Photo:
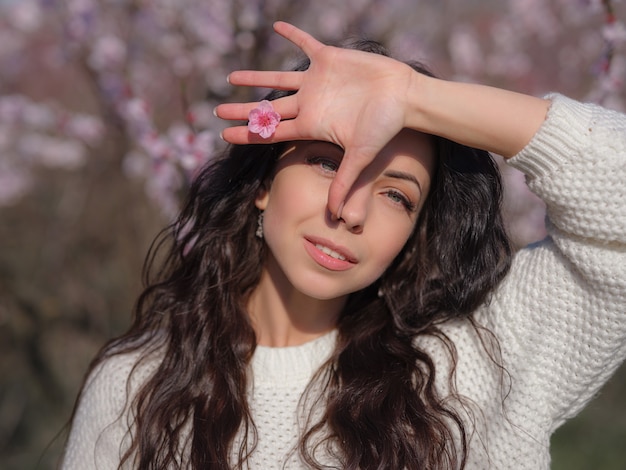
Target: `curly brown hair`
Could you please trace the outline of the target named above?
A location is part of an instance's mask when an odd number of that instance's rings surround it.
[[[488,153],[432,136],[437,163],[431,189],[410,239],[384,275],[373,285],[351,295],[337,322],[338,339],[332,356],[317,373],[302,400],[321,390],[312,400],[322,404],[323,412],[310,420],[296,451],[311,468],[323,468],[314,455],[320,444],[332,449],[343,469],[417,468],[424,469],[463,468],[467,455],[467,436],[460,414],[442,398],[435,387],[436,364],[417,339],[427,336],[443,341],[454,358],[454,345],[442,332],[439,325],[454,318],[469,318],[504,276],[510,267],[511,251],[500,212],[501,183],[497,167]],[[275,164],[286,144],[234,146],[205,166],[192,185],[180,217],[155,240],[144,269],[146,287],[137,302],[133,324],[127,333],[109,343],[95,359],[91,368],[115,354],[140,351],[143,357],[158,349],[161,359],[157,369],[132,398],[134,420],[131,445],[122,458],[138,469],[188,468],[203,469],[242,469],[256,445],[256,430],[247,399],[248,367],[256,346],[256,337],[246,310],[248,298],[259,282],[266,245],[255,236],[258,212],[253,202],[261,187],[271,181]],[[388,54],[378,43],[363,41],[349,47],[380,54]],[[417,72],[433,75],[420,64],[409,63]],[[265,98],[273,100],[289,92],[274,91]],[[233,449],[236,435],[243,436],[239,449]],[[233,450],[239,455],[236,462],[229,462]],[[294,70],[307,69],[306,60]]]

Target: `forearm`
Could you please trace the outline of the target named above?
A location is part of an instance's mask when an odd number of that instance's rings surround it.
[[[547,100],[487,86],[441,80],[421,75],[416,73],[407,94],[406,127],[441,136],[469,146],[480,148],[503,156],[507,158],[517,154],[530,140],[544,121],[549,104]]]

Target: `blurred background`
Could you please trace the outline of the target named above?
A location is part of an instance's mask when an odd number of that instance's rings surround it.
[[[226,84],[226,75],[235,68],[272,69],[289,67],[298,56],[295,48],[272,33],[271,23],[278,19],[290,21],[327,42],[363,36],[384,42],[398,58],[422,60],[444,78],[481,82],[538,95],[554,90],[623,111],[626,107],[626,6],[623,1],[573,0],[251,0],[0,0],[0,468],[7,469],[55,468],[61,453],[74,401],[91,358],[106,340],[122,332],[129,324],[133,304],[141,288],[141,265],[152,239],[173,216],[197,167],[224,147],[218,136],[224,124],[212,116],[212,108],[220,102],[257,99],[261,90],[235,89]],[[626,460],[626,368],[622,368],[594,401],[581,415],[558,431],[553,440],[553,469],[624,469]],[[543,204],[527,192],[522,175],[506,169],[507,193],[505,208],[511,234],[519,248],[543,237]]]

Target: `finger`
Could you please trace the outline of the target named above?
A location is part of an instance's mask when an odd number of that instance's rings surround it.
[[[306,140],[304,137],[300,136],[293,120],[281,121],[273,135],[265,139],[256,134],[249,132],[247,126],[236,126],[227,128],[223,130],[221,137],[227,142],[240,145],[247,144],[269,144],[279,142],[298,140]]]
[[[228,81],[231,85],[242,86],[251,86],[277,89],[282,90],[296,90],[300,88],[302,80],[302,72],[288,71],[263,71],[242,70],[231,72],[228,76]]]
[[[218,105],[214,111],[216,116],[222,119],[229,120],[247,120],[251,110],[255,109],[260,104],[257,102],[251,102],[247,103],[226,103]],[[281,119],[294,119],[297,115],[297,101],[296,96],[292,95],[286,97],[280,98],[271,102],[275,111],[281,116]]]
[[[315,54],[320,48],[324,47],[324,44],[320,42],[312,36],[293,25],[282,21],[279,21],[274,23],[273,27],[276,32],[297,46],[309,57]]]
[[[334,178],[330,185],[328,199],[328,207],[331,213],[340,219],[342,207],[348,193],[361,173],[373,159],[362,153],[358,154],[347,150],[345,154]]]

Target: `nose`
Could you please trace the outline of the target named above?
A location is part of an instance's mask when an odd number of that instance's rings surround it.
[[[371,199],[367,185],[364,187],[354,189],[348,194],[342,208],[339,220],[344,223],[347,229],[354,233],[362,233],[370,208]]]

